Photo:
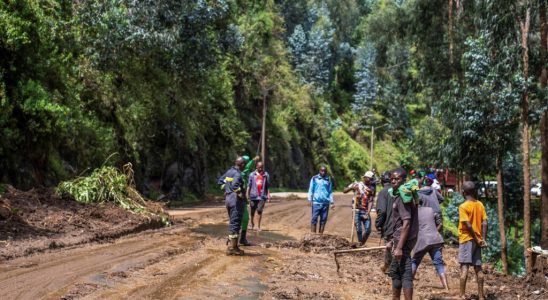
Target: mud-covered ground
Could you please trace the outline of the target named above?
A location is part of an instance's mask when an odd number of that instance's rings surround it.
[[[57,249],[2,261],[0,267],[0,282],[1,298],[14,299],[208,299],[217,298],[262,299],[389,299],[391,282],[381,270],[383,251],[341,255],[339,259],[341,269],[337,272],[332,250],[352,247],[348,240],[351,228],[350,196],[337,195],[336,200],[337,208],[331,212],[325,235],[321,237],[308,234],[310,209],[304,200],[286,200],[276,199],[266,205],[262,232],[251,231],[248,236],[254,246],[244,248],[245,257],[225,257],[226,225],[226,210],[221,204],[169,211],[176,223],[171,227],[134,233],[105,243],[93,242],[76,246]],[[458,299],[458,269],[456,249],[447,247],[444,253],[451,291],[446,292],[442,289],[429,258],[424,259],[415,282],[415,299]],[[544,290],[529,286],[522,279],[502,276],[490,272],[486,277],[486,293],[489,299],[548,299]],[[475,279],[471,273],[467,290],[469,298],[476,295]],[[373,233],[366,246],[379,246],[377,232]]]
[[[157,214],[139,214],[130,212],[108,203],[99,205],[83,204],[70,199],[59,198],[52,189],[41,188],[28,191],[20,191],[8,186],[6,192],[0,196],[0,259],[10,259],[31,254],[37,252],[41,252],[83,244],[114,239],[135,232],[162,227],[159,214],[163,209],[161,205],[151,202],[147,204],[149,209]]]

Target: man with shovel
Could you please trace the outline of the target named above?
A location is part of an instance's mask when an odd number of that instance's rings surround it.
[[[355,197],[353,202],[354,214],[353,218],[359,244],[359,246],[363,246],[366,242],[371,232],[371,220],[370,213],[372,209],[374,200],[374,190],[372,186],[372,182],[374,175],[374,173],[368,170],[362,177],[362,182],[354,182],[344,189],[343,192],[346,193],[351,190],[354,190]]]

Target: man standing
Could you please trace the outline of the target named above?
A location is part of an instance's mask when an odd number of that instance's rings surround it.
[[[411,300],[413,295],[413,279],[411,257],[411,252],[414,247],[418,231],[417,209],[415,201],[419,198],[415,191],[418,190],[418,183],[415,179],[404,184],[406,173],[404,169],[397,169],[391,173],[391,183],[393,187],[390,193],[394,197],[393,214],[392,216],[394,224],[393,243],[393,259],[390,268],[390,275],[392,279],[392,291],[393,299],[400,299],[402,288],[405,300]]]
[[[318,218],[320,216],[320,222],[319,233],[323,234],[328,217],[329,210],[329,206],[334,209],[334,204],[332,192],[332,180],[327,174],[327,169],[325,166],[321,166],[318,174],[311,178],[308,194],[308,200],[312,207],[311,230],[312,233],[316,233]]]
[[[241,171],[241,176],[244,182],[242,189],[244,193],[246,192],[248,183],[248,177],[251,171],[255,166],[255,162],[261,159],[259,156],[254,157],[252,161],[249,156],[245,155],[243,158],[245,162],[245,166],[242,172]],[[251,244],[247,241],[246,236],[249,220],[249,214],[247,206],[247,201],[244,207],[241,225],[241,233],[239,243],[244,246],[250,246]]]
[[[385,252],[384,265],[380,268],[384,273],[388,268],[392,260],[392,246],[393,222],[392,217],[393,203],[394,199],[389,193],[389,189],[392,187],[390,183],[390,172],[387,171],[382,174],[380,179],[383,186],[382,190],[378,193],[376,210],[377,216],[375,222],[376,229],[381,233],[381,237],[385,242],[387,247]]]
[[[487,247],[487,243],[483,240],[487,237],[487,216],[483,204],[475,198],[476,192],[474,183],[470,181],[466,181],[463,185],[463,191],[466,201],[459,206],[459,224],[458,228],[459,234],[459,262],[461,266],[460,285],[460,296],[464,298],[469,266],[474,266],[478,285],[478,295],[481,300],[485,299],[483,287],[484,279],[484,275],[482,271],[481,248]]]
[[[251,219],[251,226],[253,230],[255,224],[254,221],[255,211],[258,215],[258,225],[257,230],[260,231],[261,229],[261,223],[263,210],[266,202],[269,198],[269,177],[268,173],[264,171],[264,167],[262,162],[258,162],[256,170],[250,174],[249,179],[249,183],[247,191],[248,199],[250,199]]]
[[[244,208],[246,205],[245,195],[243,190],[244,184],[243,178],[241,176],[241,172],[244,168],[246,163],[243,157],[238,157],[235,162],[235,166],[226,171],[219,179],[217,183],[222,184],[225,194],[225,206],[226,206],[229,218],[229,235],[228,235],[230,243],[226,252],[227,255],[243,255],[244,253],[238,246],[238,240]]]
[[[343,192],[346,193],[351,190],[354,190],[354,203],[353,203],[355,210],[354,223],[358,239],[359,245],[363,246],[367,240],[371,232],[371,222],[370,213],[373,206],[374,192],[372,185],[372,180],[374,175],[371,171],[367,171],[360,182],[354,182],[344,189]]]

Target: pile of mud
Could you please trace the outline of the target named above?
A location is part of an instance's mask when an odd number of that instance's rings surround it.
[[[139,214],[128,211],[109,203],[101,204],[83,204],[70,199],[59,198],[52,189],[40,188],[24,192],[8,186],[5,193],[0,196],[0,260],[5,260],[51,249],[60,248],[91,242],[113,239],[128,234],[163,226],[159,213],[163,212],[163,207],[156,203],[147,203],[147,208],[157,214]]]
[[[339,236],[323,234],[324,235],[308,234],[298,241],[283,241],[277,242],[274,246],[281,248],[285,248],[298,249],[305,252],[320,253],[329,253],[335,250],[343,249],[347,249],[351,247],[351,243],[346,239]]]

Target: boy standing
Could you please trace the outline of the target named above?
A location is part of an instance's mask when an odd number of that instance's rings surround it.
[[[460,285],[460,295],[464,299],[469,266],[474,266],[478,285],[478,296],[480,300],[485,299],[483,288],[484,279],[484,275],[482,271],[481,249],[487,246],[485,239],[487,235],[487,217],[485,209],[483,205],[475,196],[475,186],[473,182],[467,181],[463,184],[463,191],[466,201],[459,206],[459,225],[458,229],[459,233],[459,262],[461,266]]]

